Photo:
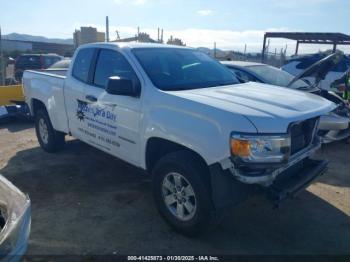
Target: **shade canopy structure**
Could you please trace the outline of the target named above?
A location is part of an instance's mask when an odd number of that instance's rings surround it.
[[[333,45],[333,52],[335,52],[338,45],[350,45],[350,36],[342,33],[327,33],[305,32],[265,32],[262,53],[262,63],[265,59],[266,47],[266,43],[268,38],[282,38],[297,41],[296,46],[295,53],[297,56],[299,49],[299,44],[322,44]]]

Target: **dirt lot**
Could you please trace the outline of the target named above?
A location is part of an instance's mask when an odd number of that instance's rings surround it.
[[[191,239],[180,236],[171,231],[159,216],[152,201],[149,179],[135,168],[76,140],[70,140],[63,151],[57,154],[48,154],[39,148],[32,125],[27,123],[15,122],[10,124],[0,124],[0,172],[25,192],[29,194],[32,201],[32,229],[28,253],[34,254],[194,254],[350,254],[350,144],[340,143],[325,146],[320,154],[325,156],[332,161],[328,173],[306,191],[286,203],[279,210],[274,210],[268,202],[261,198],[257,197],[231,209],[218,229],[197,239]]]

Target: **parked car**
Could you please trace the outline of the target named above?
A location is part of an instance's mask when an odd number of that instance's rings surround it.
[[[67,58],[65,58],[55,63],[49,67],[48,66],[48,70],[68,70],[69,67],[71,62],[71,59]]]
[[[0,261],[21,261],[21,257],[26,253],[30,231],[31,221],[31,204],[30,199],[5,178],[0,175],[0,230],[1,228],[0,237]]]
[[[310,156],[320,148],[320,140],[316,133],[319,117],[333,110],[335,104],[319,96],[307,93],[256,83],[241,84],[227,68],[204,53],[191,48],[158,44],[132,43],[97,43],[82,46],[76,51],[69,69],[65,76],[45,72],[25,71],[23,81],[26,101],[35,120],[36,134],[41,147],[48,152],[54,152],[63,147],[67,133],[93,146],[140,168],[152,175],[154,199],[159,212],[172,227],[183,234],[195,235],[206,229],[212,220],[229,204],[243,201],[259,188],[268,194],[273,203],[277,204],[308,186],[315,178],[324,173],[327,166],[327,160],[315,160]]]
[[[344,94],[343,95],[344,99],[348,100],[349,102],[350,98],[350,69],[344,73],[341,78],[336,80],[331,84],[333,88]]]
[[[18,57],[15,63],[15,78],[17,81],[21,81],[22,77],[24,71],[30,69],[46,69],[56,62],[62,60],[63,58],[64,57],[54,54],[23,54]]]
[[[293,75],[296,76],[301,73],[314,64],[328,56],[327,53],[318,53],[320,54],[307,55],[294,58],[287,61],[285,65],[281,67],[284,71],[288,72]],[[340,78],[344,72],[350,69],[350,58],[347,56],[343,56],[341,61],[330,70],[329,71],[324,80],[321,80],[319,88],[327,90],[331,90],[331,83]]]
[[[241,82],[257,82],[286,87],[319,95],[337,104],[337,108],[330,114],[321,117],[319,128],[319,135],[321,135],[324,143],[328,143],[334,141],[346,139],[350,136],[350,108],[347,102],[343,100],[340,96],[332,92],[320,89],[319,84],[333,66],[339,61],[338,54],[333,54],[317,62],[296,77],[278,68],[264,64],[238,61],[237,62],[229,61],[221,62],[225,65],[239,78]],[[310,77],[317,80],[313,83],[312,83],[306,79]]]

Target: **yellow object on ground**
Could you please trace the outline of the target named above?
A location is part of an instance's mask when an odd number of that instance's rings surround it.
[[[0,86],[0,106],[2,106],[14,104],[14,103],[10,101],[23,101],[25,100],[22,87],[21,85],[13,85],[9,86]]]

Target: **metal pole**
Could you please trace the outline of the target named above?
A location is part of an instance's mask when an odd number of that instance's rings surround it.
[[[109,34],[109,18],[110,17],[106,16],[106,42],[109,42],[110,41]]]
[[[1,85],[5,85],[5,80],[4,63],[3,51],[2,44],[2,39],[1,26],[0,29],[0,67],[1,81]]]
[[[216,58],[216,42],[214,42],[214,58]]]
[[[140,27],[137,27],[137,42],[140,42]]]
[[[337,44],[336,41],[333,45],[333,53],[335,53],[337,48]]]
[[[267,36],[266,38],[266,33],[264,36],[263,46],[262,53],[261,57],[262,55],[261,60],[261,62],[264,63],[265,57],[266,42]]]
[[[298,55],[299,45],[300,44],[299,41],[297,41],[295,53],[295,55]]]

